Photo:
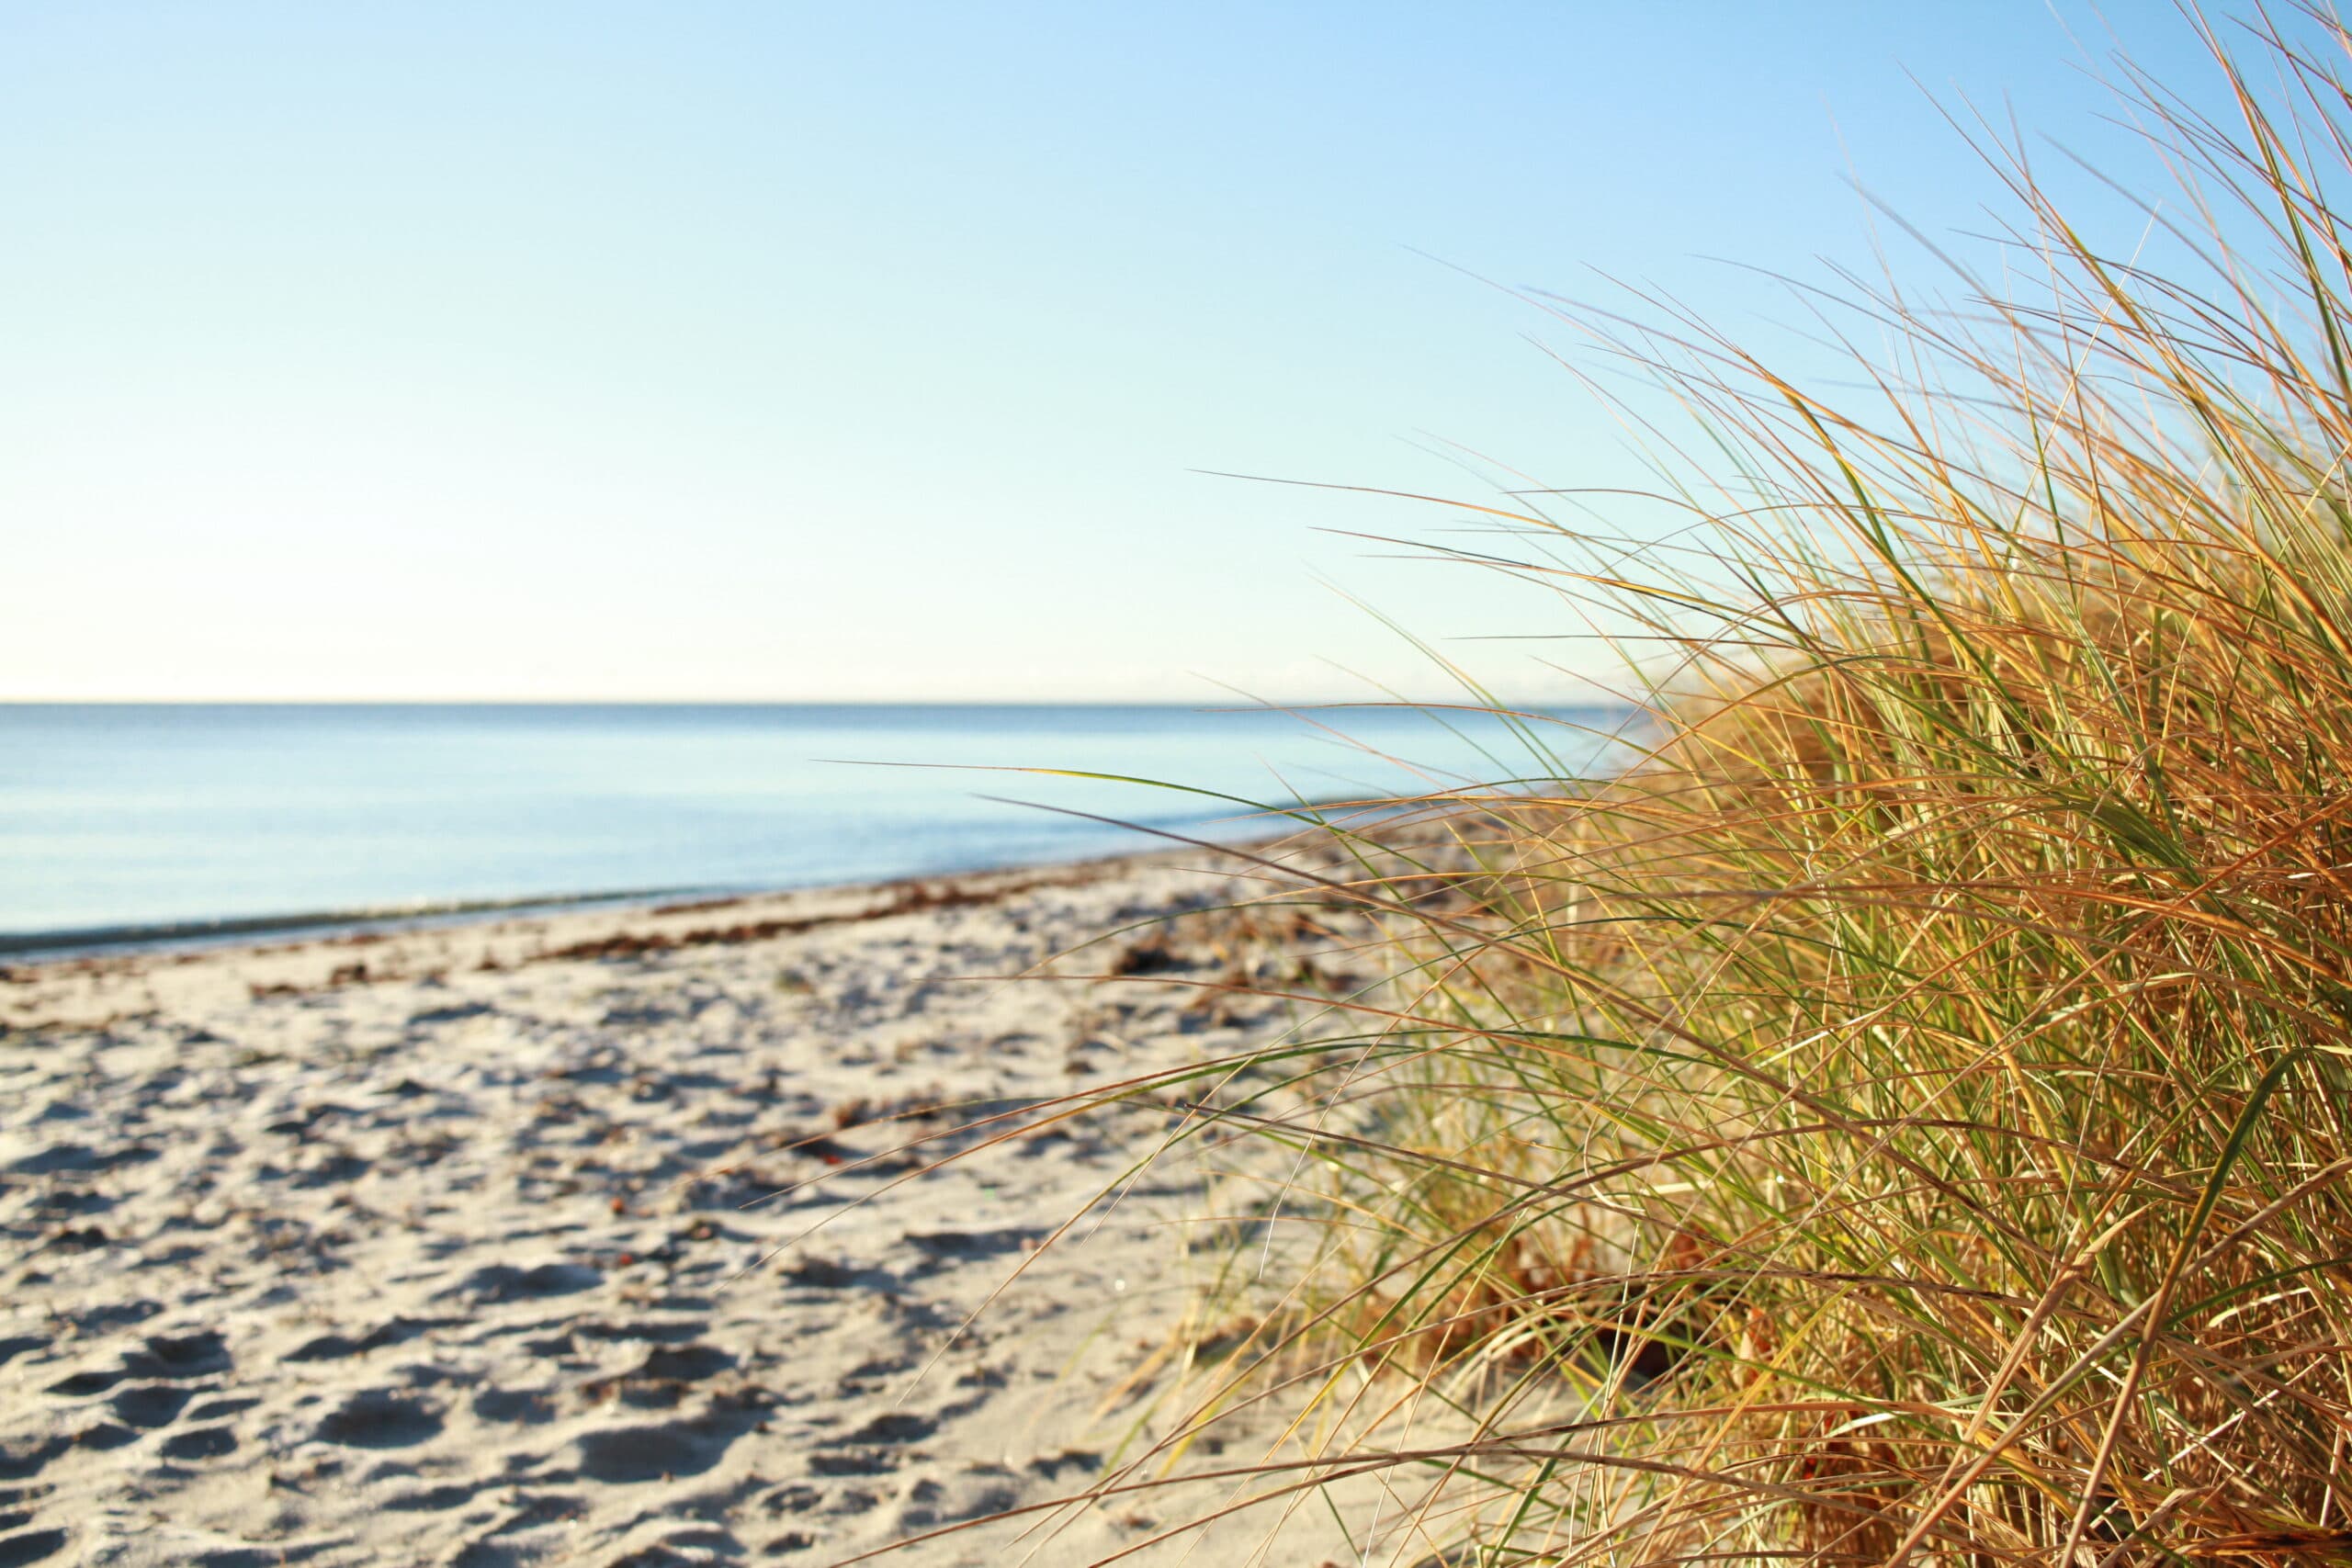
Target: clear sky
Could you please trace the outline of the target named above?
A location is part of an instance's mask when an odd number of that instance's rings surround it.
[[[1471,571],[1401,562],[1332,529],[1427,535],[1446,521],[1426,506],[1204,477],[1205,469],[1486,496],[1493,486],[1442,455],[1452,441],[1555,486],[1625,478],[1610,423],[1530,338],[1573,349],[1572,336],[1494,284],[1598,296],[1603,273],[1665,287],[1738,329],[1798,317],[1770,284],[1705,256],[1807,274],[1816,255],[1867,256],[1866,218],[1847,170],[1931,230],[1972,225],[1989,184],[1921,87],[2000,103],[2063,142],[2116,148],[2083,61],[2109,46],[2086,13],[2025,0],[1435,4],[0,4],[0,697],[1215,698],[1214,679],[1284,700],[1361,693],[1335,666],[1433,691],[1415,657],[1344,589],[1529,696],[1565,692],[1513,645],[1453,639],[1567,629],[1541,598]],[[2169,0],[2120,0],[2103,10],[2159,71],[2198,69]]]

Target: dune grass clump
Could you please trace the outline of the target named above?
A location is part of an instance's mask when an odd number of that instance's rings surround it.
[[[1608,778],[1455,795],[1442,853],[1405,834],[1307,895],[1377,915],[1401,959],[1395,980],[1363,996],[1354,1042],[1240,1111],[1297,1153],[1285,1213],[1319,1236],[1277,1316],[1201,1408],[1205,1422],[1244,1406],[1290,1418],[1265,1491],[1283,1506],[1342,1476],[1385,1485],[1387,1539],[1479,1564],[1735,1561],[2096,1564],[2352,1560],[2352,225],[2334,189],[2352,170],[2344,28],[2316,12],[2233,33],[2202,28],[2236,109],[2225,125],[2126,69],[2120,96],[2180,179],[2135,257],[2078,233],[2015,149],[1985,141],[2016,201],[2003,283],[1947,310],[1861,284],[1822,319],[1891,345],[1846,367],[1867,389],[1834,403],[1690,321],[1595,330],[1655,368],[1703,433],[1713,492],[1674,481],[1713,547],[1585,573],[1557,564],[1573,536],[1532,509],[1500,519],[1546,549],[1481,552],[1638,621],[1647,725],[1640,761]]]

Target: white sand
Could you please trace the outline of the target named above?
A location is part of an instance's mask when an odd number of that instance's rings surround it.
[[[903,888],[794,895],[681,912],[602,911],[338,942],[12,967],[0,994],[0,1563],[826,1563],[944,1524],[1082,1488],[1152,1407],[1130,1375],[1170,1338],[1201,1265],[1181,1223],[1202,1201],[1190,1161],[1167,1161],[1033,1263],[966,1333],[957,1330],[1057,1224],[1080,1212],[1165,1130],[1166,1115],[1126,1112],[925,1169],[962,1138],[860,1173],[844,1165],[949,1122],[834,1127],[854,1103],[1026,1102],[1272,1037],[1289,1021],[1274,1005],[1167,986],[990,982],[1109,928],[1252,891],[1159,858],[1084,872],[959,879],[960,905],[845,919],[909,900]],[[991,1528],[921,1543],[890,1562],[1084,1563],[1146,1540],[1215,1492],[1108,1503],[1049,1540]],[[1317,1508],[1262,1559],[1276,1565],[1357,1560]],[[700,932],[724,937],[638,954],[533,959],[618,933]],[[1194,1551],[1195,1563],[1245,1562],[1263,1520]],[[1178,977],[1208,978],[1231,954],[1192,953]],[[1138,940],[1131,934],[1080,961],[1097,970]],[[757,921],[821,922],[766,934]]]

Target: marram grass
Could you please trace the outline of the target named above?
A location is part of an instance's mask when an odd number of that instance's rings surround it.
[[[2295,13],[2290,29],[2199,21],[2237,107],[2224,124],[2124,69],[2123,102],[2179,176],[2141,261],[2078,234],[2014,150],[1985,141],[2015,199],[2004,282],[1946,311],[1862,286],[1840,307],[1888,345],[1848,367],[1871,391],[1837,405],[1670,311],[1647,332],[1589,318],[1602,350],[1637,355],[1679,396],[1704,458],[1667,470],[1712,549],[1586,573],[1558,564],[1576,538],[1533,509],[1498,518],[1523,539],[1485,552],[1635,626],[1647,721],[1640,759],[1608,778],[1455,795],[1410,830],[1334,828],[1355,866],[1293,897],[1375,921],[1396,974],[1356,998],[1354,1032],[1229,1086],[1204,1126],[1288,1145],[1275,1228],[1313,1237],[1264,1252],[1288,1286],[1260,1330],[1201,1384],[1200,1428],[1248,1409],[1277,1439],[1228,1506],[1312,1506],[1317,1487],[1379,1489],[1377,1561],[1514,1564],[1759,1562],[2092,1564],[2352,1561],[2352,218],[2333,203],[2352,165],[2345,34],[2328,15]]]

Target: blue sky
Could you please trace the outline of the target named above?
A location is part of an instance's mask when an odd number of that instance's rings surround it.
[[[1428,535],[1447,522],[1427,506],[1203,476],[1207,469],[1488,497],[1440,447],[1453,442],[1553,486],[1621,482],[1631,473],[1607,419],[1530,338],[1573,351],[1574,338],[1508,288],[1604,297],[1603,275],[1654,284],[1759,340],[1799,315],[1771,284],[1709,256],[1817,276],[1816,256],[1867,260],[1867,217],[1847,173],[1936,232],[1974,226],[1991,185],[1929,98],[1966,93],[2128,170],[2132,152],[2081,66],[2110,45],[2087,12],[2037,4],[1070,5],[0,5],[0,502],[9,562],[0,695],[28,697],[1216,698],[1217,680],[1283,700],[1361,694],[1360,675],[1429,693],[1440,683],[1354,594],[1521,695],[1563,695],[1571,683],[1532,658],[1605,670],[1597,649],[1465,639],[1573,629],[1540,595],[1479,573],[1403,561],[1330,529]],[[2104,12],[2161,74],[2196,80],[2195,48],[2165,0]]]

